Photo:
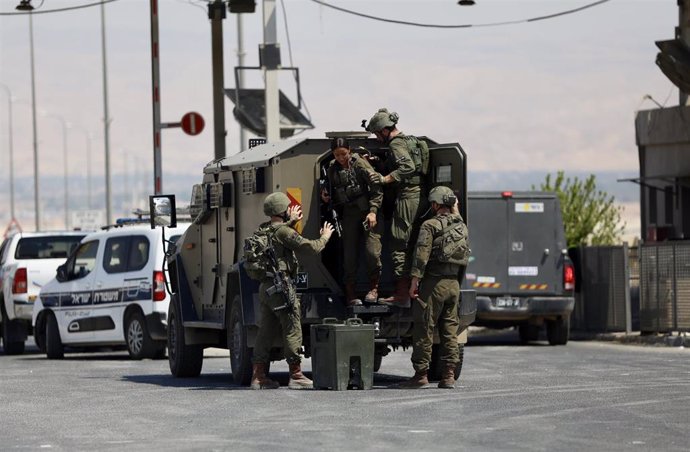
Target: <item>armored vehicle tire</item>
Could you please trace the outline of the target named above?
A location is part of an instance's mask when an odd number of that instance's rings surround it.
[[[382,363],[383,355],[378,353],[375,353],[374,357],[373,370],[374,372],[378,372],[380,369]]]
[[[569,337],[569,331],[570,327],[569,323],[569,319],[560,318],[556,320],[547,321],[546,328],[548,341],[550,345],[566,345],[568,341]]]
[[[135,360],[140,360],[146,358],[153,358],[156,351],[154,342],[150,336],[147,328],[145,319],[141,312],[134,310],[127,314],[125,321],[124,330],[126,344],[128,352],[131,358]]]
[[[251,359],[252,355],[252,351],[247,344],[247,332],[242,317],[239,297],[234,298],[230,312],[230,319],[228,323],[229,327],[227,331],[228,336],[227,341],[230,351],[230,362],[233,380],[237,385],[249,385],[252,375],[252,364]]]
[[[45,338],[46,342],[45,346],[46,352],[47,359],[64,359],[64,348],[60,336],[57,321],[53,313],[47,315],[45,324],[46,328]]]
[[[16,320],[9,320],[3,302],[0,306],[2,310],[2,341],[4,353],[7,355],[20,355],[24,353],[25,345],[24,340],[16,340],[22,337],[21,330],[23,326],[21,322]]]
[[[199,345],[186,345],[183,326],[176,295],[173,295],[170,304],[168,316],[168,327],[167,331],[168,337],[168,357],[171,374],[176,377],[196,377],[200,374],[203,363],[203,347]]]
[[[441,378],[443,364],[439,358],[440,348],[440,344],[432,344],[432,355],[428,373],[428,379],[431,381],[439,381]],[[455,381],[459,378],[462,368],[464,356],[464,344],[458,344],[459,360],[456,366],[454,374]]]
[[[540,330],[539,326],[525,323],[526,324],[520,324],[518,328],[520,340],[523,343],[525,343],[538,340],[539,336],[539,332]]]

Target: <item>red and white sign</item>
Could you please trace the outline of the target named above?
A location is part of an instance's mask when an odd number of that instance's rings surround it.
[[[204,128],[205,123],[203,117],[199,113],[193,112],[189,112],[182,117],[180,125],[184,132],[188,134],[193,136],[198,134],[202,132]]]

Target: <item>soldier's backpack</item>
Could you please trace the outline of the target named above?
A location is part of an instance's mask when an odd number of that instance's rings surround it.
[[[462,218],[458,215],[439,217],[442,228],[441,232],[438,236],[434,238],[432,245],[432,257],[440,262],[457,264],[462,265],[467,265],[470,254],[470,249],[468,243],[468,230]]]
[[[271,227],[269,223],[264,223],[249,237],[245,239],[243,251],[244,259],[244,268],[249,277],[255,280],[261,280],[265,278],[271,267],[270,263],[267,256],[267,250],[273,246],[272,241],[275,229]]]
[[[428,144],[424,140],[411,136],[406,135],[400,138],[404,139],[412,160],[415,166],[416,173],[423,176],[427,175],[429,170],[429,149]]]

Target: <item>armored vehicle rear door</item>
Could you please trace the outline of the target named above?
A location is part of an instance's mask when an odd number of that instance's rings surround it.
[[[468,223],[467,212],[467,185],[466,154],[459,144],[455,143],[450,144],[429,144],[429,169],[427,179],[429,188],[439,185],[444,185],[450,187],[458,196],[460,213]]]
[[[498,196],[482,196],[472,195],[469,199],[468,215],[473,219],[473,223],[469,230],[469,243],[471,250],[470,262],[467,271],[467,287],[476,289],[480,294],[504,294],[508,289],[508,231],[509,206],[505,199]]]
[[[509,289],[511,293],[537,292],[541,294],[548,293],[554,293],[559,282],[558,263],[561,253],[558,244],[557,232],[563,228],[559,221],[560,215],[555,198],[509,198],[508,203],[508,261]]]

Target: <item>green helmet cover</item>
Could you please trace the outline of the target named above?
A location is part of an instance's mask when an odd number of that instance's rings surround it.
[[[380,108],[372,117],[367,125],[366,130],[373,133],[378,132],[387,127],[395,126],[399,119],[399,115],[395,112],[389,112],[387,108]]]
[[[264,201],[263,208],[265,215],[269,216],[278,215],[286,211],[289,205],[290,205],[290,201],[287,195],[281,192],[275,192],[270,194],[266,197]]]
[[[454,205],[457,200],[457,198],[454,193],[449,187],[443,186],[437,186],[432,189],[429,194],[428,199],[429,202],[436,202],[437,204],[444,205],[451,207]]]

